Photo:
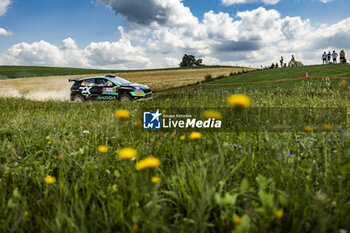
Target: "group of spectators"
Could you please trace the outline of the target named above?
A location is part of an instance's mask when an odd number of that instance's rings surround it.
[[[345,57],[345,53],[344,50],[341,50],[339,54],[339,55],[335,52],[334,50],[332,54],[330,51],[328,53],[324,52],[322,55],[323,64],[327,64],[331,63],[331,60],[333,63],[337,63],[337,60],[338,56],[339,56],[339,63],[343,64],[347,63],[347,61]],[[287,67],[287,63],[284,63],[284,59],[283,56],[281,56],[280,61],[280,65],[277,63],[272,63],[272,65],[270,66],[265,66],[265,68],[269,68],[272,69],[282,67]],[[288,64],[288,66],[297,66],[297,63],[293,54],[290,61]],[[263,68],[262,65],[261,68]]]
[[[289,66],[296,66],[296,63],[294,55],[292,55],[291,59],[288,65]],[[284,59],[282,55],[281,57],[280,62],[280,67],[287,67],[287,63],[284,63]],[[277,62],[276,64],[272,63],[272,66],[271,64],[270,69],[277,68],[279,68],[279,64]]]
[[[325,50],[323,54],[322,53],[322,58],[323,64],[327,64],[331,63],[331,58],[333,62],[333,63],[337,63],[338,54],[337,54],[334,50],[332,54],[330,51],[327,54]],[[341,50],[339,54],[340,61],[341,65],[343,63],[347,63],[347,61],[345,57],[345,53],[344,50]]]

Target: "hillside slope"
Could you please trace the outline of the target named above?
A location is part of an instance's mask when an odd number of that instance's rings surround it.
[[[222,84],[241,83],[258,82],[262,81],[287,80],[284,82],[270,82],[258,84],[253,85],[266,86],[289,86],[293,83],[298,83],[295,81],[287,81],[289,79],[293,79],[302,78],[306,77],[306,73],[308,72],[309,77],[350,77],[350,66],[347,64],[331,64],[329,65],[316,65],[312,66],[292,67],[273,69],[259,70],[253,71],[246,73],[235,75],[205,83],[206,84]]]

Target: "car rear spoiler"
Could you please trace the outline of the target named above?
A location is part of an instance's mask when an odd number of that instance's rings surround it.
[[[70,78],[68,81],[70,82],[75,81],[73,82],[78,81],[81,79],[79,78]]]

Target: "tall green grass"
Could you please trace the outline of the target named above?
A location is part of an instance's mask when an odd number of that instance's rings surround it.
[[[0,179],[0,232],[212,232],[337,232],[341,229],[350,229],[350,157],[349,132],[301,133],[278,133],[256,132],[251,133],[219,132],[203,132],[200,140],[189,140],[189,132],[157,132],[144,130],[135,125],[140,118],[140,114],[144,108],[202,107],[208,109],[219,107],[227,107],[226,98],[235,93],[244,93],[251,98],[253,107],[259,108],[272,107],[348,107],[350,95],[347,87],[339,87],[338,83],[325,80],[299,82],[299,87],[260,89],[249,87],[236,87],[221,89],[183,89],[176,92],[162,92],[157,94],[153,100],[139,103],[97,102],[75,103],[50,101],[38,102],[21,99],[0,99]],[[158,168],[141,171],[135,169],[136,162],[151,155],[161,159],[161,164]],[[115,151],[130,146],[139,152],[136,161],[119,160]],[[121,120],[113,116],[116,109],[128,109],[132,115],[129,119]],[[47,175],[56,177],[56,183],[49,185],[43,181]],[[108,153],[101,153],[96,149],[100,145],[107,145]],[[150,182],[152,176],[161,177],[161,182],[157,184]],[[186,140],[179,140],[184,135]]]

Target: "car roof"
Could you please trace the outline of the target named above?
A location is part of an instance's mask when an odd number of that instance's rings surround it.
[[[96,76],[94,77],[81,78],[80,80],[86,80],[91,79],[100,78],[109,79],[103,76]]]

